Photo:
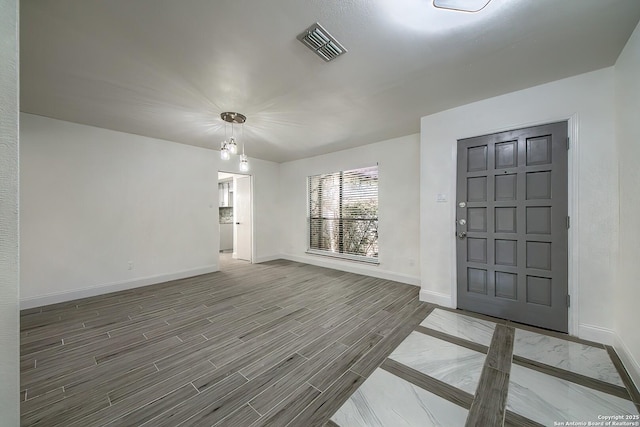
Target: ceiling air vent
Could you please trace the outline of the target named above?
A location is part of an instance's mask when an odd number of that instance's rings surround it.
[[[324,29],[319,23],[315,23],[298,36],[297,39],[299,40],[313,51],[324,60],[328,62],[348,51]]]

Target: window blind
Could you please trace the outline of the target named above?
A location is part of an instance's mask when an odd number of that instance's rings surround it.
[[[377,262],[378,254],[378,166],[342,171],[308,177],[309,213],[309,248],[311,252],[317,251],[324,254]]]

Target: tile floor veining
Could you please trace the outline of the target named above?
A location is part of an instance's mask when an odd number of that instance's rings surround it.
[[[486,346],[488,346],[494,333],[496,323],[440,309],[436,309],[420,324],[422,326],[460,338]]]
[[[507,409],[545,425],[551,425],[555,422],[566,420],[593,422],[599,421],[598,417],[606,414],[627,415],[637,413],[633,402],[549,375],[517,365],[513,365],[511,370]]]
[[[471,394],[475,393],[485,360],[486,355],[443,340],[439,339],[414,331],[392,352],[389,358],[430,376],[454,386]]]
[[[628,380],[627,372],[618,372],[605,346],[562,339],[556,334],[541,330],[534,332],[502,320],[491,321],[436,307],[391,353],[386,362],[363,383],[331,418],[331,425],[344,427],[375,426],[483,426],[494,425],[523,426],[560,425],[555,423],[598,421],[598,415],[638,416],[640,404],[626,388],[622,376]],[[488,418],[504,421],[488,424]],[[496,387],[502,387],[503,393],[496,393]],[[499,335],[496,323],[501,323]],[[484,396],[499,396],[487,400]]]
[[[334,415],[331,420],[341,426],[375,427],[398,426],[419,426],[423,425],[446,426],[464,425],[467,416],[468,410],[458,406],[438,396],[392,374],[382,369],[378,368]]]
[[[605,349],[561,339],[521,329],[516,329],[514,347],[514,354],[522,357],[603,381],[624,387],[624,384]]]

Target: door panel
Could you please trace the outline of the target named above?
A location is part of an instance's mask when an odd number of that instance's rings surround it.
[[[235,230],[236,232],[235,251],[237,259],[252,261],[251,255],[252,251],[251,198],[251,176],[245,176],[236,179],[236,187],[235,192],[236,204],[234,208],[236,217]]]
[[[567,214],[567,123],[563,122],[461,140],[458,141],[457,177],[457,247],[458,307],[465,309],[567,333],[568,325],[567,295],[568,259],[566,218]]]

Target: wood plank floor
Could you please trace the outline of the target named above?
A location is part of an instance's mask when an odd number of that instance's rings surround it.
[[[23,426],[175,426],[179,425],[276,426],[292,425],[321,426],[434,307],[418,301],[418,287],[281,260],[255,265],[234,261],[225,256],[220,272],[21,312],[21,421]]]

